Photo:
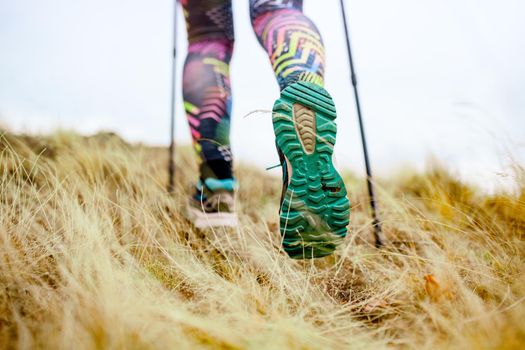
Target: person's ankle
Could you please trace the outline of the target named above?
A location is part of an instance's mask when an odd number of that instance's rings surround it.
[[[222,180],[223,179],[232,179],[233,177],[232,166],[232,162],[221,159],[211,160],[203,161],[200,166],[200,175],[201,179],[214,178]]]

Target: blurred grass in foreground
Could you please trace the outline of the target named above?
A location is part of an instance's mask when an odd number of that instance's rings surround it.
[[[516,349],[525,347],[525,172],[516,164],[517,194],[484,195],[456,180],[443,169],[431,169],[425,174],[407,174],[379,184],[380,209],[389,246],[379,251],[372,246],[363,180],[346,173],[345,177],[353,205],[350,236],[335,256],[315,261],[292,261],[280,249],[277,214],[281,180],[251,166],[239,165],[236,172],[241,184],[239,195],[240,229],[198,233],[182,217],[183,206],[196,169],[190,148],[179,149],[177,163],[177,191],[172,198],[166,195],[166,150],[129,145],[113,134],[99,134],[89,138],[61,131],[49,137],[17,136],[5,133],[0,136],[0,348],[101,349],[190,349],[197,348],[242,349],[314,349],[407,348]]]

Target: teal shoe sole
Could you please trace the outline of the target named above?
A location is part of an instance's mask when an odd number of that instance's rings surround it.
[[[281,97],[274,103],[272,119],[277,145],[287,159],[288,187],[284,195],[280,212],[280,231],[283,238],[283,248],[290,257],[296,259],[309,259],[331,255],[347,234],[347,227],[349,223],[350,205],[344,184],[332,161],[333,148],[336,140],[337,127],[335,123],[336,111],[331,97],[324,89],[317,85],[306,82],[298,82],[289,86],[281,92]]]

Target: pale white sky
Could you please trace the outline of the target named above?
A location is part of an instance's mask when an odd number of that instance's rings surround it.
[[[410,166],[421,168],[432,153],[464,178],[481,184],[488,189],[509,179],[500,175],[507,173],[511,155],[525,164],[525,20],[525,2],[518,0],[447,0],[433,1],[411,0],[346,0],[364,115],[374,170],[381,176],[388,176],[390,171]],[[102,129],[114,130],[129,140],[157,144],[168,144],[173,1],[108,0],[0,0],[0,123],[18,131],[49,131],[61,126],[87,133]],[[278,90],[271,68],[250,27],[247,0],[234,0],[236,44],[232,66],[232,87],[234,95],[232,140],[234,154],[239,158],[265,167],[277,164],[270,115],[259,114],[246,118],[242,117],[254,109],[271,109]],[[339,6],[336,0],[305,0],[305,13],[315,21],[323,36],[327,51],[326,87],[333,96],[339,113],[339,130],[336,153],[339,165],[361,172],[363,168],[360,141],[351,89]],[[183,113],[180,95],[180,76],[186,45],[182,16],[179,16],[179,41],[177,139],[181,144],[189,142],[189,132]]]

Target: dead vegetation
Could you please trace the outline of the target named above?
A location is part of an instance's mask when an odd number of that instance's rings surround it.
[[[171,198],[165,192],[165,150],[129,145],[113,134],[100,134],[89,138],[63,132],[47,137],[16,136],[4,133],[0,136],[0,348],[99,349],[189,349],[200,348],[237,349],[313,349],[406,348],[517,349],[525,347],[525,185],[523,168],[516,167],[517,193],[484,194],[458,181],[442,169],[431,169],[425,174],[415,174],[380,184],[381,215],[390,244],[381,251],[373,247],[369,236],[370,222],[366,210],[363,180],[345,174],[353,205],[350,236],[335,256],[315,261],[292,261],[281,252],[276,211],[280,190],[279,180],[244,164],[236,169],[242,187],[238,195],[242,226],[238,230],[195,231],[183,217],[183,205],[195,168],[189,148],[179,152],[177,193]]]

